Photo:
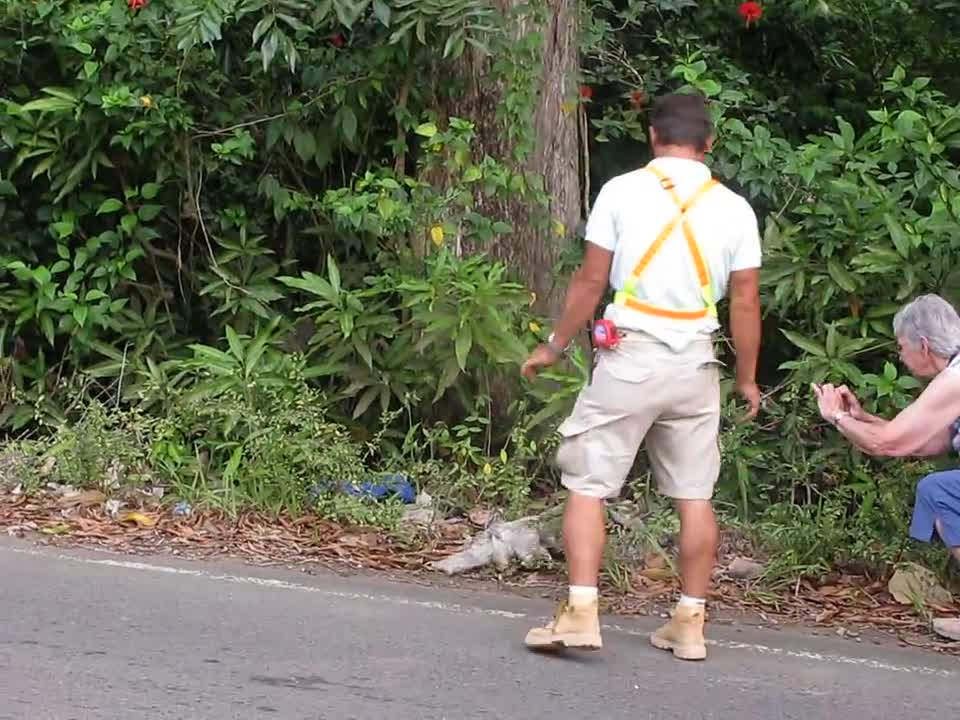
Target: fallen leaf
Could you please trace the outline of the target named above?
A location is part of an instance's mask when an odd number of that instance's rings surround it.
[[[67,524],[59,523],[54,525],[50,525],[40,528],[40,533],[48,535],[62,535],[70,533],[70,528]]]
[[[673,571],[668,568],[646,568],[638,573],[647,578],[654,580],[667,580],[673,577],[674,575]]]
[[[124,515],[122,522],[133,522],[139,527],[152,527],[156,525],[156,519],[139,512],[131,512]]]
[[[361,534],[346,534],[341,537],[339,541],[342,546],[351,547],[357,548],[362,547],[368,547],[372,545],[376,545],[378,539],[376,534],[372,533],[363,533]]]
[[[952,594],[940,585],[936,576],[933,572],[915,563],[908,563],[896,570],[888,585],[889,592],[898,603],[906,605],[911,605],[918,601],[927,604],[944,604],[948,605],[952,603]]]
[[[89,490],[74,494],[65,496],[59,499],[57,504],[63,507],[92,507],[100,505],[106,500],[106,496],[101,492],[97,490]]]

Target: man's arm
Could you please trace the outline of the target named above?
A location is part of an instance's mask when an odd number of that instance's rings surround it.
[[[949,426],[957,418],[960,405],[960,373],[946,372],[935,378],[914,402],[889,422],[865,422],[843,414],[835,423],[840,432],[852,442],[870,455],[888,457],[924,456],[940,454],[950,447]]]
[[[585,253],[583,263],[572,277],[566,294],[565,305],[560,318],[554,327],[554,344],[565,348],[587,324],[593,317],[597,307],[608,288],[613,252],[587,241],[585,245]]]
[[[731,332],[736,358],[736,388],[751,404],[750,417],[755,416],[759,409],[760,396],[756,383],[756,374],[761,338],[761,317],[759,291],[759,268],[752,268],[731,272],[730,277],[729,288]]]
[[[587,224],[585,249],[583,263],[573,275],[567,289],[563,311],[554,326],[552,340],[535,348],[521,368],[521,374],[532,380],[541,369],[551,366],[560,359],[564,350],[594,315],[597,307],[608,288],[611,265],[618,239],[616,212],[618,201],[615,188],[609,182],[599,193]]]
[[[892,434],[889,428],[890,422],[871,415],[865,420],[850,414],[835,425],[848,441],[866,454],[878,457],[930,457],[945,454],[951,447],[952,436],[949,428],[940,429],[931,437],[921,444],[908,445],[887,439]],[[915,449],[907,450],[908,446]]]

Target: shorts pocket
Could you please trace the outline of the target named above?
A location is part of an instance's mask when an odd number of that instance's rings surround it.
[[[644,383],[654,377],[655,371],[643,363],[638,361],[636,356],[613,352],[605,352],[600,355],[595,371],[595,377],[602,372],[611,378],[619,381],[634,384]]]

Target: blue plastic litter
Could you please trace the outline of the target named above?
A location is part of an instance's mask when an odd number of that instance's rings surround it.
[[[376,499],[384,499],[394,495],[404,503],[411,504],[416,501],[416,490],[412,483],[403,474],[388,474],[375,481],[344,482],[341,487],[345,493],[358,497],[370,497]]]

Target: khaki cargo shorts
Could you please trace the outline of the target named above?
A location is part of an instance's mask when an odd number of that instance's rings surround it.
[[[711,500],[720,469],[719,432],[720,408],[719,369],[711,339],[698,340],[678,354],[648,335],[629,333],[614,350],[600,350],[591,383],[582,389],[571,414],[558,429],[562,439],[556,458],[565,488],[578,494],[605,499],[619,495],[642,443],[645,447],[661,494],[674,499]]]

